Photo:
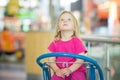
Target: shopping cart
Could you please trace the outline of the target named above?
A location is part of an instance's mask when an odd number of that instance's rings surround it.
[[[84,60],[84,63],[86,67],[87,71],[87,80],[104,80],[104,78],[102,70],[97,61],[93,59],[86,56],[76,54],[68,53],[58,52],[54,52],[56,53],[46,53],[42,55],[39,56],[36,60],[37,63],[42,69],[43,80],[50,80],[51,76],[51,70],[49,66],[46,64],[49,62],[42,62],[42,58],[43,59],[50,57],[55,57],[59,56],[64,57],[70,57]]]

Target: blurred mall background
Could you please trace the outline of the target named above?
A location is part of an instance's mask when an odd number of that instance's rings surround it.
[[[36,64],[36,58],[40,55],[45,53],[48,52],[47,47],[49,43],[52,39],[54,33],[56,20],[61,12],[65,10],[72,11],[78,20],[81,34],[81,38],[82,38],[88,50],[88,56],[89,56],[97,60],[101,66],[104,72],[105,78],[105,80],[119,80],[120,78],[120,69],[119,71],[120,65],[120,0],[0,0],[0,80],[41,80],[42,76],[40,67]],[[7,31],[3,31],[5,27],[9,29],[8,33]]]

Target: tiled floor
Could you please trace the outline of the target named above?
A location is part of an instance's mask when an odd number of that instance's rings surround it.
[[[26,80],[26,76],[25,67],[23,63],[18,64],[20,63],[1,63],[0,61],[0,80]]]

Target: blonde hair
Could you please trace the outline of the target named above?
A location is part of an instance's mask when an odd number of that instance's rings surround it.
[[[63,11],[65,12],[62,12],[58,18],[57,22],[56,23],[56,30],[54,38],[55,40],[59,40],[61,37],[61,31],[59,29],[59,24],[60,18],[63,14],[67,13],[71,15],[74,23],[74,32],[72,36],[71,37],[75,36],[79,37],[79,29],[78,22],[74,15],[73,16],[72,12],[68,11]]]

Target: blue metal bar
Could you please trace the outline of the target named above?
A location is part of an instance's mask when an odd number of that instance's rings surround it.
[[[96,80],[95,71],[94,65],[90,65],[90,72],[89,70],[90,74],[89,72],[90,78],[90,80]]]
[[[86,56],[75,54],[71,53],[59,52],[56,52],[52,53],[46,53],[42,55],[39,56],[36,60],[37,64],[42,67],[44,67],[44,63],[40,62],[42,59],[50,57],[55,57],[60,56],[69,57],[81,59],[91,63],[95,66],[96,66],[96,68],[98,71],[100,78],[100,80],[104,80],[104,78],[103,73],[101,68],[97,62],[97,61],[93,59]]]

